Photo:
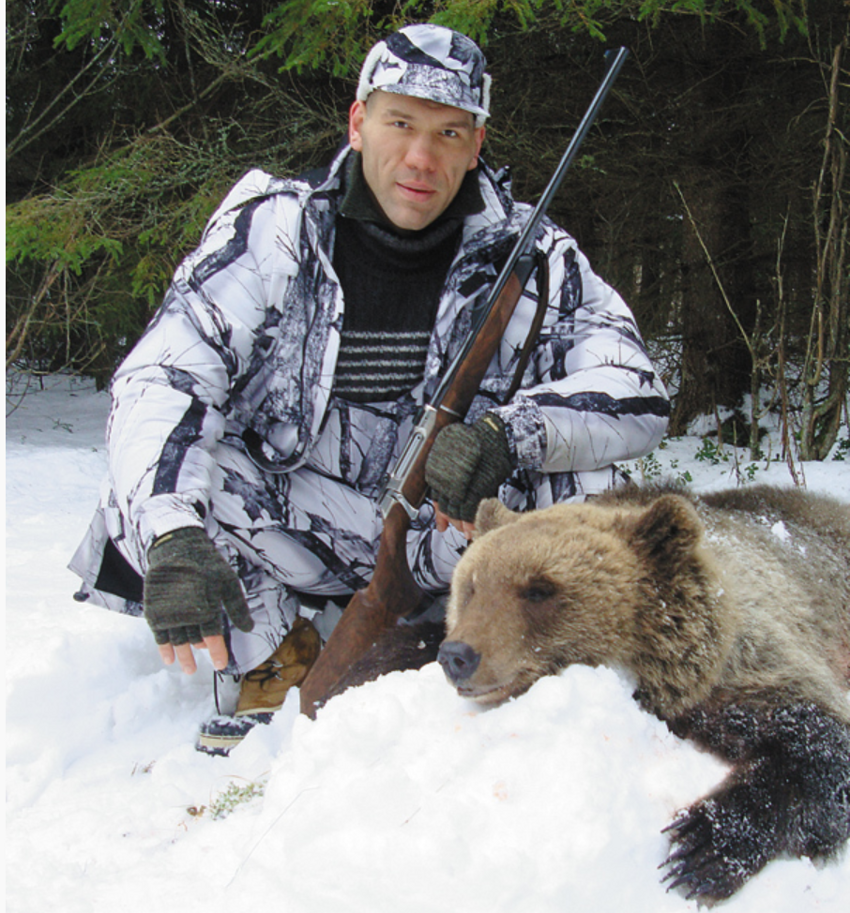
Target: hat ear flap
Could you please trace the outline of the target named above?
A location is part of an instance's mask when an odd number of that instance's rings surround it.
[[[371,80],[374,72],[382,56],[388,47],[384,41],[380,41],[371,49],[365,60],[361,70],[356,96],[357,101],[365,102],[371,93]]]
[[[486,72],[482,74],[482,82],[480,103],[480,107],[486,111],[490,111],[490,101],[491,85],[492,79],[490,74]],[[487,118],[482,115],[476,115],[475,122],[476,127],[481,127],[485,125]]]

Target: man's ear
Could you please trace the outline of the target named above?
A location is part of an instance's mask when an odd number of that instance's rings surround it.
[[[362,151],[362,139],[361,130],[363,121],[366,115],[366,106],[365,102],[357,100],[351,104],[349,111],[349,142],[352,148],[356,151]]]
[[[478,165],[481,148],[486,135],[486,127],[483,126],[479,128],[475,128],[474,134],[476,145],[476,152],[468,168],[469,171],[473,170]]]
[[[476,511],[474,538],[478,538],[491,530],[515,521],[522,517],[520,513],[512,511],[506,507],[496,498],[489,498],[481,501]]]

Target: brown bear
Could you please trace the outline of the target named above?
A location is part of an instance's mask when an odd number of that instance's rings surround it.
[[[726,898],[769,861],[783,854],[825,859],[839,850],[850,831],[850,506],[800,490],[761,486],[696,496],[675,488],[624,488],[580,505],[559,505],[533,513],[514,514],[493,499],[482,503],[476,519],[476,537],[456,568],[447,614],[447,636],[439,650],[439,661],[460,694],[489,705],[519,695],[539,679],[576,663],[621,667],[636,681],[635,698],[679,735],[713,751],[733,765],[732,772],[711,795],[696,802],[670,825],[671,853],[664,863],[667,881],[706,903]]]

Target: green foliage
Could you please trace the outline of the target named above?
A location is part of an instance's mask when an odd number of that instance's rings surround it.
[[[573,234],[598,271],[625,295],[646,338],[674,340],[664,374],[682,400],[682,344],[684,321],[697,310],[685,277],[697,275],[701,259],[687,252],[679,201],[669,193],[673,179],[687,188],[701,219],[718,225],[716,238],[705,232],[720,267],[734,262],[736,274],[723,273],[736,308],[749,288],[766,297],[782,282],[790,359],[811,325],[811,277],[814,271],[811,187],[821,167],[827,63],[847,34],[846,15],[802,0],[293,0],[244,4],[232,0],[7,0],[7,358],[37,369],[74,368],[105,381],[152,316],[180,258],[197,244],[206,220],[234,180],[253,166],[284,176],[325,162],[344,131],[352,79],[372,42],[405,23],[428,20],[458,28],[485,45],[494,79],[494,112],[484,153],[491,166],[512,165],[515,196],[532,202],[538,197],[596,86],[602,64],[600,38],[629,45],[630,60],[552,208],[552,217]],[[740,236],[716,201],[741,200]],[[789,227],[786,259],[780,264],[774,247],[785,218]],[[836,111],[846,111],[846,50]],[[728,376],[729,346],[712,350]],[[847,136],[844,113],[834,135]],[[776,317],[766,303],[766,326]],[[657,469],[647,457],[642,473]]]
[[[701,446],[695,454],[695,460],[713,465],[718,465],[722,462],[728,462],[730,458],[729,453],[716,441],[708,437],[703,438]]]
[[[129,55],[138,47],[148,59],[163,57],[163,47],[158,30],[164,10],[164,0],[51,0],[49,5],[52,12],[58,13],[62,24],[62,30],[55,40],[55,45],[72,50],[82,43],[92,41],[97,45],[109,39],[115,39],[125,54]]]
[[[145,326],[162,297],[179,258],[196,244],[206,221],[230,183],[238,176],[230,157],[215,157],[216,145],[181,144],[166,134],[143,137],[106,155],[88,167],[72,171],[59,188],[6,206],[6,257],[10,272],[11,293],[7,301],[8,324],[21,335],[20,354],[36,367],[55,369],[62,366],[108,375]],[[33,270],[42,275],[40,290],[31,298],[15,296],[17,283]],[[68,335],[67,326],[77,327],[80,332]]]
[[[412,22],[432,22],[460,30],[484,46],[503,33],[557,28],[605,40],[608,27],[619,19],[631,18],[655,24],[664,13],[697,16],[706,23],[740,15],[762,38],[773,21],[777,22],[782,36],[792,27],[806,33],[806,0],[676,0],[401,0],[393,4],[383,0],[292,0],[278,4],[264,19],[265,34],[252,51],[253,55],[281,57],[284,69],[331,68],[335,76],[353,76],[373,42],[384,35]]]
[[[205,224],[232,184],[250,168],[260,166],[279,175],[303,169],[337,143],[341,126],[321,109],[306,105],[298,95],[276,90],[253,108],[246,127],[230,119],[206,119],[202,134],[181,139],[160,129],[140,134],[127,143],[104,152],[88,165],[71,170],[55,188],[6,205],[7,310],[7,365],[21,359],[38,370],[75,369],[105,381],[144,329],[163,296],[179,260],[197,245]],[[280,110],[288,112],[287,123],[280,123]]]
[[[45,261],[72,272],[76,276],[80,276],[84,264],[101,251],[114,259],[122,252],[122,245],[117,239],[104,236],[98,230],[98,223],[88,220],[92,208],[64,191],[52,197],[27,199],[6,208],[6,261]]]
[[[329,66],[334,76],[348,76],[365,53],[364,49],[374,41],[374,32],[371,26],[372,0],[293,0],[281,4],[265,17],[264,26],[267,31],[252,50],[252,56],[276,56],[285,58],[284,68],[300,72],[305,68],[316,68]]]
[[[467,34],[482,46],[486,46],[494,31],[509,28],[524,32],[532,28],[537,22],[542,8],[546,5],[545,0],[482,0],[456,0],[434,5],[438,8],[430,18],[432,22],[452,28]],[[555,0],[550,6],[559,13],[563,13],[566,4],[561,0]]]
[[[746,479],[747,482],[753,482],[760,468],[758,464],[752,462],[743,467],[742,474]]]
[[[669,12],[698,16],[706,24],[733,16],[742,17],[753,30],[763,39],[766,32],[775,20],[782,40],[792,27],[802,34],[807,34],[807,0],[772,0],[768,2],[757,0],[640,0],[637,18],[642,21],[647,20],[655,25],[662,13]]]
[[[638,459],[636,463],[638,469],[642,480],[644,482],[660,478],[662,474],[662,469],[660,461],[653,451]]]
[[[388,3],[381,0],[294,0],[279,4],[263,21],[267,32],[254,48],[252,54],[282,58],[284,69],[324,68],[329,65],[336,76],[354,76],[370,47],[380,38],[407,24],[426,21],[454,28],[486,46],[493,36],[503,31],[525,31],[536,25],[542,13],[553,14],[564,26],[575,29],[585,28],[593,34],[602,35],[596,19],[597,12],[615,5],[635,6],[633,0],[518,0],[405,0],[397,3]]]
[[[89,167],[72,171],[62,187],[51,193],[37,195],[9,205],[6,212],[6,261],[22,265],[28,261],[48,263],[81,277],[83,270],[107,256],[112,266],[118,265],[120,255],[131,250],[137,261],[130,273],[132,293],[146,292],[149,304],[162,295],[164,277],[173,271],[175,254],[195,243],[217,197],[227,180],[209,169],[208,155],[199,154],[199,149],[183,149],[171,138],[164,135],[139,140],[110,154]],[[150,255],[161,261],[156,269],[160,279],[152,283]]]
[[[840,439],[835,446],[834,452],[832,457],[833,461],[837,461],[841,462],[845,461],[850,453],[850,437],[846,438]]]

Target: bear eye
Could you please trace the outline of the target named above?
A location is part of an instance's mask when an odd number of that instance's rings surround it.
[[[475,593],[475,584],[471,579],[467,578],[461,584],[457,586],[457,592],[460,600],[463,604],[470,602]]]
[[[524,601],[532,603],[542,603],[552,598],[556,592],[556,587],[552,581],[545,579],[535,579],[528,582],[521,590],[520,595]]]

